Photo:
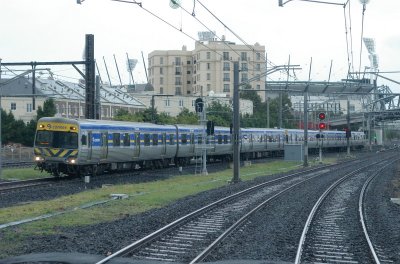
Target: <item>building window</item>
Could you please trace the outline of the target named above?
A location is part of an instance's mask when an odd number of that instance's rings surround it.
[[[160,77],[160,85],[161,85],[165,84],[163,82],[164,78],[162,77]]]
[[[245,82],[248,81],[248,77],[247,73],[242,73],[241,76],[241,82]]]
[[[207,59],[211,59],[211,52],[207,52],[206,57],[207,55]]]
[[[16,110],[16,103],[12,102],[11,105],[11,110]]]
[[[179,101],[179,106],[182,107],[184,106],[183,100],[181,98]]]
[[[175,75],[181,75],[182,73],[181,67],[175,67]]]
[[[230,92],[230,85],[228,84],[224,84],[223,92]]]
[[[224,73],[223,81],[230,81],[230,74],[228,73]]]
[[[165,106],[170,106],[170,101],[171,100],[167,99],[165,101]]]
[[[160,58],[160,65],[162,65],[164,60],[163,59],[165,58],[161,57]]]
[[[163,67],[160,67],[160,74],[163,74]]]
[[[182,95],[181,88],[182,87],[176,87],[175,90],[175,95]]]
[[[32,112],[32,105],[33,104],[29,103],[27,105],[27,111],[28,113]]]
[[[247,61],[247,52],[241,52],[241,60],[243,61]]]
[[[223,71],[230,71],[230,63],[228,62],[224,62],[223,67]]]
[[[160,87],[160,94],[163,94],[163,87]]]
[[[211,91],[211,84],[207,84],[207,91]]]
[[[181,77],[175,77],[175,85],[182,85],[181,82]]]
[[[258,62],[256,65],[256,70],[259,71],[261,70],[260,65]]]
[[[256,89],[259,90],[260,90],[260,85],[256,85]]]
[[[256,77],[256,81],[260,81],[260,74],[257,74]]]
[[[179,57],[175,57],[175,65],[181,65],[181,58]]]
[[[207,70],[211,70],[209,69],[211,68],[210,63],[207,63]]]
[[[229,60],[229,52],[223,52],[223,60]]]
[[[241,71],[248,71],[248,64],[246,63],[241,63]]]
[[[355,105],[351,105],[351,103],[349,108],[350,112],[355,112]]]
[[[190,59],[189,61],[188,59],[187,64],[190,65],[191,63]]]
[[[209,73],[207,73],[207,80],[211,80],[211,74]]]
[[[256,60],[261,60],[261,54],[262,53],[258,52],[256,54]]]

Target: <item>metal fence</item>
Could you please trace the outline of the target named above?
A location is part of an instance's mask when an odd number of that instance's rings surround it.
[[[3,167],[10,163],[27,162],[33,162],[33,148],[31,147],[22,147],[18,145],[6,145],[1,147],[1,162]]]

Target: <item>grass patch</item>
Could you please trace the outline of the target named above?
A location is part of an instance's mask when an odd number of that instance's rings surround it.
[[[13,168],[3,169],[2,172],[0,179],[5,180],[25,180],[30,179],[45,178],[50,176],[51,175],[45,172],[40,172],[39,170],[35,170],[34,167],[30,167],[32,168]]]
[[[136,214],[148,210],[164,206],[180,198],[197,193],[226,185],[232,179],[232,170],[228,169],[223,171],[206,175],[183,175],[160,181],[145,183],[117,185],[106,188],[92,190],[47,201],[40,201],[27,204],[4,208],[0,212],[0,223],[5,223],[58,211],[72,209],[88,203],[109,199],[111,193],[124,193],[131,196],[129,199],[113,201],[109,203],[83,210],[79,209],[73,212],[45,220],[40,221],[28,225],[41,225],[45,222],[48,222],[50,226],[55,225],[65,226],[84,225],[100,222],[114,220],[119,218],[122,211],[125,214]],[[254,164],[250,166],[241,168],[240,174],[243,181],[250,180],[261,175],[269,175],[298,168],[299,163],[291,162],[276,161],[271,163],[261,164]]]
[[[0,209],[0,224],[23,219],[34,217],[48,213],[72,209],[88,203],[110,199],[110,193],[122,193],[130,195],[129,199],[115,200],[105,204],[85,209],[77,209],[61,215],[6,229],[0,232],[0,249],[4,246],[11,249],[19,243],[23,243],[24,238],[38,235],[59,233],[60,227],[71,227],[88,225],[120,219],[126,216],[140,213],[165,206],[183,197],[227,185],[233,175],[233,169],[227,169],[223,171],[206,175],[182,175],[160,181],[134,184],[115,185],[104,188],[84,191],[80,193],[46,201],[42,201]],[[240,177],[242,181],[247,181],[260,176],[276,174],[299,168],[301,164],[297,162],[274,161],[261,164],[254,164],[240,169]]]

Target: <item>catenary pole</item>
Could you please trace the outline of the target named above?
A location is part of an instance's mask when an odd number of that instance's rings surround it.
[[[240,136],[239,103],[239,62],[234,62],[234,81],[233,104],[233,132],[232,136],[233,140],[233,161],[234,165],[233,172],[233,177],[232,182],[237,184],[240,180],[240,149],[239,151]]]

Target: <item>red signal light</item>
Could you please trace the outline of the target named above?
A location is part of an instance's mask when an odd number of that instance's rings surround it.
[[[326,123],[319,123],[319,129],[321,130],[326,129]]]
[[[318,115],[318,117],[320,120],[324,120],[326,118],[326,114],[324,112],[320,112]]]

